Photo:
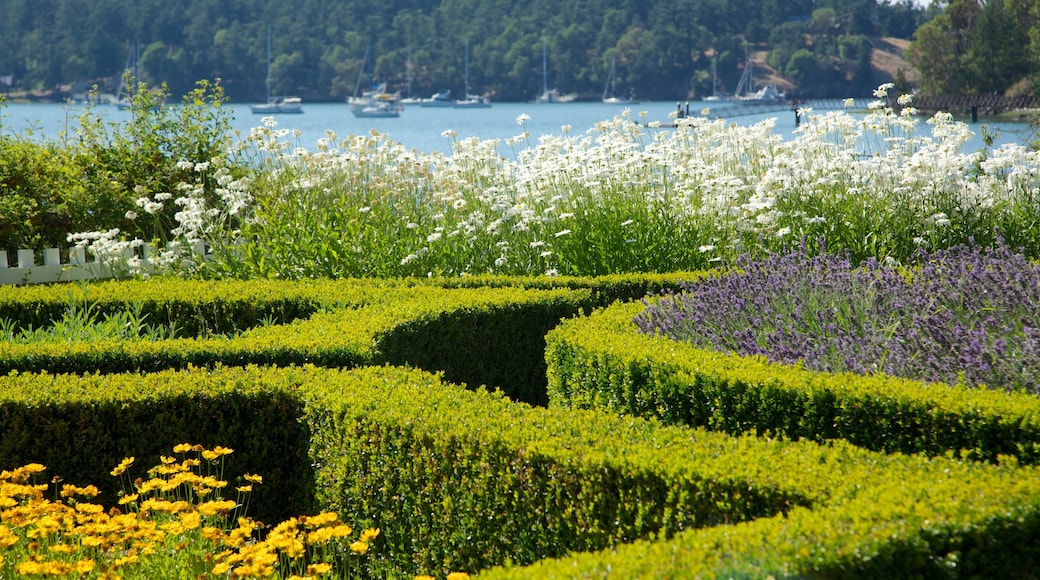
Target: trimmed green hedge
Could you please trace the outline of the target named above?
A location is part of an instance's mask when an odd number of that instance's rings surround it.
[[[919,382],[905,379],[816,372],[797,367],[769,363],[764,359],[698,349],[686,343],[641,334],[631,319],[645,307],[640,303],[613,305],[586,318],[570,319],[549,333],[546,339],[550,405],[597,409],[658,418],[670,424],[701,425],[735,434],[751,430],[795,439],[804,438],[819,441],[842,438],[872,450],[963,455],[992,462],[1002,455],[1014,456],[1022,463],[1040,462],[1040,397]]]
[[[764,576],[881,576],[932,575],[939,571],[1020,577],[1040,564],[1040,480],[1036,469],[870,452],[844,443],[783,442],[677,427],[602,412],[528,407],[484,390],[468,390],[421,371],[384,367],[353,369],[239,367],[88,376],[35,374],[0,377],[1,466],[40,461],[72,482],[103,485],[111,479],[106,473],[125,455],[156,457],[181,441],[234,447],[230,477],[253,471],[265,476],[250,509],[267,522],[300,509],[335,509],[352,525],[383,529],[373,553],[371,574],[395,577],[460,570],[477,571],[499,564],[534,564],[534,568],[488,571],[487,577],[563,577],[610,572],[621,577]],[[606,550],[554,562],[541,560],[583,550]],[[102,491],[111,502],[116,496],[110,486]]]
[[[168,320],[179,328],[246,329],[231,337],[186,338],[160,341],[110,341],[15,344],[0,342],[0,371],[77,373],[149,372],[195,366],[262,364],[289,365],[313,364],[336,367],[390,364],[410,365],[444,373],[451,380],[476,386],[484,384],[502,387],[510,396],[534,404],[545,404],[544,334],[562,319],[590,309],[597,303],[588,289],[528,290],[516,287],[455,289],[358,281],[299,283],[215,283],[166,280],[153,283],[111,283],[90,287],[87,296],[103,312],[112,311],[136,300],[153,319]],[[70,299],[84,298],[78,286],[54,287],[23,294],[0,293],[0,315],[17,312],[18,304],[26,307],[19,323],[37,325],[59,319]],[[265,316],[272,316],[285,324],[257,326]]]

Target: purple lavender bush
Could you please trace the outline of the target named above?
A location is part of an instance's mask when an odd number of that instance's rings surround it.
[[[896,268],[869,261],[856,268],[844,257],[824,254],[810,257],[804,247],[785,255],[773,255],[762,260],[741,259],[735,272],[713,276],[646,303],[648,308],[633,320],[643,332],[690,342],[699,347],[747,355],[760,355],[780,364],[802,362],[805,368],[830,372],[881,373],[913,379],[1040,394],[1040,267],[1001,244],[990,248],[963,246],[919,255],[913,267]]]

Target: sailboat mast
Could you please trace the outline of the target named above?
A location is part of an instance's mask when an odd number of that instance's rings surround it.
[[[272,80],[271,75],[271,56],[272,52],[271,43],[271,26],[269,22],[266,27],[267,53],[267,64],[266,87],[266,99],[269,104],[271,101],[271,84]]]
[[[408,50],[408,54],[406,66],[407,78],[407,95],[410,99],[412,96],[412,89],[413,75],[412,68],[411,49],[409,46]]]
[[[548,92],[547,83],[547,48],[546,41],[543,37],[543,64],[542,68],[543,84],[543,95]]]

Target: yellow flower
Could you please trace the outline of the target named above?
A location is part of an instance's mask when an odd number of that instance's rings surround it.
[[[262,475],[251,474],[247,474],[242,477],[247,481],[258,484],[262,484],[263,480]]]
[[[226,574],[229,570],[230,566],[226,562],[222,562],[215,565],[211,570],[211,574],[217,576],[222,576]]]
[[[359,540],[352,543],[349,547],[352,552],[359,554],[365,554],[369,547],[369,543]]]
[[[13,545],[19,541],[18,536],[5,525],[0,524],[0,548],[7,548]]]
[[[202,454],[203,458],[211,461],[220,457],[226,455],[233,453],[233,449],[223,447],[218,445],[212,450],[203,450]]]
[[[309,565],[306,570],[306,574],[311,575],[315,575],[326,574],[332,570],[332,565],[328,563],[318,563]]]
[[[127,565],[137,563],[139,559],[139,557],[136,553],[132,553],[117,559],[113,562],[113,568],[116,568]]]
[[[76,495],[80,495],[88,497],[95,497],[100,493],[97,487],[93,485],[91,485],[84,487],[79,487],[69,484],[64,484],[60,496],[65,498],[72,497]]]
[[[219,528],[212,526],[207,526],[202,528],[200,534],[205,539],[215,543],[220,542],[223,537],[225,536],[224,531]]]
[[[227,481],[217,479],[211,476],[207,476],[200,479],[198,483],[203,486],[214,488],[222,488],[227,486]]]
[[[200,504],[197,509],[203,515],[208,516],[212,516],[229,511],[237,507],[237,502],[229,500],[225,500],[223,501],[211,501]]]
[[[363,531],[361,537],[361,541],[369,542],[374,539],[378,536],[380,532],[380,528],[370,528]]]
[[[197,511],[189,512],[178,514],[185,530],[191,530],[199,528],[201,524],[201,516]]]
[[[315,528],[338,521],[338,514],[334,512],[325,512],[315,516],[303,516],[300,518],[302,523],[303,523],[309,528]]]
[[[192,450],[193,446],[187,443],[177,444],[173,449],[173,452],[180,454],[186,453]]]
[[[135,461],[135,457],[131,456],[123,459],[119,465],[110,472],[113,477],[117,477],[125,472],[129,467]]]
[[[81,513],[88,514],[98,514],[104,512],[104,506],[96,504],[88,503],[78,503],[75,507],[76,511]]]
[[[125,495],[118,500],[119,505],[125,505],[134,502],[138,499],[139,495],[137,494],[131,494],[129,495]]]
[[[236,487],[236,491],[240,492],[241,493],[248,493],[252,491],[252,485],[246,485],[242,486]]]
[[[427,575],[418,575],[414,577],[414,580],[435,580],[433,576]]]
[[[469,580],[470,577],[468,573],[462,572],[452,572],[447,575],[447,580]]]
[[[75,565],[75,572],[81,575],[84,575],[92,571],[95,567],[95,561],[88,559],[80,559]]]

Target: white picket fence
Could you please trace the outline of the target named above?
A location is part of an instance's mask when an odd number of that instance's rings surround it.
[[[43,264],[37,264],[37,251],[29,249],[21,249],[16,252],[16,263],[9,262],[9,252],[0,249],[0,285],[19,285],[87,280],[99,280],[119,277],[117,269],[94,258],[89,261],[84,248],[72,246],[63,252],[61,248],[49,248],[42,251]],[[148,257],[156,250],[147,244],[139,255],[147,272],[148,268]],[[193,250],[197,253],[203,253],[204,246],[201,244]],[[134,256],[127,255],[128,260]]]

